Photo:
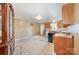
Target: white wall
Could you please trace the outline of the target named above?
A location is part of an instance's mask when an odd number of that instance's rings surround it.
[[[40,35],[40,24],[36,23],[32,23],[27,21],[16,19],[15,20],[14,24],[15,22],[15,39],[19,39],[28,38],[28,36],[36,35]]]
[[[40,34],[43,35],[44,31],[44,24],[40,24]]]
[[[26,21],[15,19],[15,24],[14,22],[15,26],[15,37],[16,39],[20,39],[25,37],[33,35],[32,34],[32,29],[30,23]]]
[[[32,31],[33,35],[40,35],[40,24],[38,23],[34,23],[32,26]]]

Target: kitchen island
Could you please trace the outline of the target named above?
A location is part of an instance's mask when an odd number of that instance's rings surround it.
[[[73,55],[74,53],[74,38],[72,34],[70,33],[57,33],[53,36],[54,40],[54,52],[58,55]]]

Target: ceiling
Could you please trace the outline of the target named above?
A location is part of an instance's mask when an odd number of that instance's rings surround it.
[[[50,21],[52,16],[56,19],[52,19],[55,20],[60,20],[62,13],[62,5],[64,4],[58,3],[14,3],[13,5],[15,14],[15,18],[26,20],[33,22],[42,23],[48,20]],[[37,17],[39,15],[43,18],[39,20],[35,19],[36,15]]]

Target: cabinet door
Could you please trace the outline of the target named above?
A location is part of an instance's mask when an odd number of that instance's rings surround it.
[[[74,53],[73,51],[74,49],[73,45],[74,47],[74,39],[66,37],[54,37],[54,49],[56,53],[56,54],[61,55],[59,54],[65,55],[63,54],[68,55],[70,55]]]
[[[63,37],[54,37],[54,47],[55,53],[59,55],[62,54],[63,56],[64,52],[64,39],[61,38]]]
[[[67,54],[73,54],[73,47],[74,43],[72,38],[69,38],[65,37],[64,39],[64,43],[65,47],[64,45],[65,49],[64,52],[65,50],[65,54],[69,55]]]
[[[73,12],[73,4],[66,4],[65,6],[64,4],[62,11],[63,23],[66,24],[73,24],[74,23]]]

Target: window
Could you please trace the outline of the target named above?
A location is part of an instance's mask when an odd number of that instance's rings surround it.
[[[51,25],[51,30],[54,30],[52,31],[57,30],[57,22],[52,22]]]

